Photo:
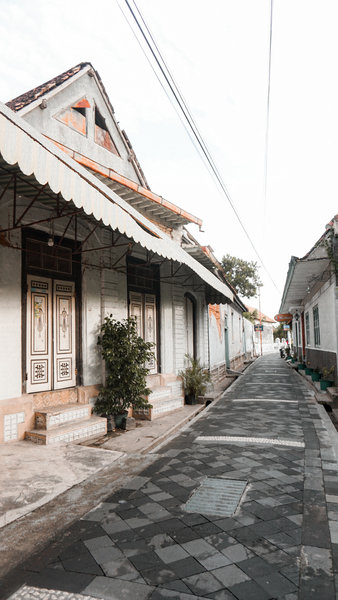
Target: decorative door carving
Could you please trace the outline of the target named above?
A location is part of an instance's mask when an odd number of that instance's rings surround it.
[[[75,375],[75,286],[73,282],[55,281],[42,277],[37,277],[29,275],[27,279],[28,288],[27,299],[27,393],[38,392],[74,386],[76,382]]]
[[[27,392],[37,392],[50,390],[52,385],[51,376],[52,334],[52,295],[51,280],[46,278],[40,277],[28,276],[27,311]]]
[[[194,306],[192,301],[187,295],[185,298],[185,318],[186,340],[186,353],[193,357],[195,353],[194,342]]]
[[[154,351],[156,352],[157,335],[156,312],[156,296],[151,294],[145,294],[133,292],[130,292],[130,315],[136,317],[138,334],[146,341],[154,343]],[[157,366],[155,356],[146,365],[152,375],[153,374],[157,373]]]
[[[75,284],[72,282],[54,281],[53,308],[54,348],[54,389],[59,389],[67,387],[75,386],[76,381],[75,376]]]

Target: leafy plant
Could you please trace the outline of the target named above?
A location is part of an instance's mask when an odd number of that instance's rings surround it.
[[[101,415],[107,416],[119,414],[127,411],[130,406],[137,409],[148,409],[152,407],[146,398],[151,392],[146,383],[146,377],[149,371],[145,364],[154,356],[152,343],[146,342],[138,335],[136,320],[133,316],[121,321],[114,320],[111,315],[106,317],[101,327],[101,334],[98,339],[98,343],[101,347],[101,351],[106,367],[106,375],[105,386],[101,389],[95,405],[95,412]]]
[[[200,395],[203,395],[206,390],[208,381],[210,383],[210,376],[209,372],[204,369],[200,364],[199,360],[194,358],[186,353],[186,358],[188,362],[188,366],[183,370],[178,373],[182,377],[185,395],[191,395],[195,397],[195,398]]]
[[[257,295],[257,287],[261,286],[262,284],[259,278],[258,271],[258,266],[256,262],[252,261],[248,261],[226,254],[222,259],[221,263],[225,273],[226,278],[239,294],[247,298],[250,298]]]
[[[322,371],[323,377],[326,381],[330,376],[330,375],[334,373],[335,369],[335,367],[333,366],[329,368],[327,367],[323,367]]]
[[[254,309],[253,312],[251,312],[247,311],[243,312],[243,317],[250,321],[252,323],[254,323],[256,318],[257,320],[259,317],[257,309]]]

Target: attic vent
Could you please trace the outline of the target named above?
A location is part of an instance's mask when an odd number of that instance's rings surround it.
[[[106,124],[105,120],[99,111],[97,107],[95,107],[95,136],[94,138],[96,143],[106,149],[115,154],[119,156],[118,151],[111,137]]]
[[[86,108],[90,107],[89,101],[85,98],[83,98],[72,105],[58,115],[57,119],[79,133],[86,135],[87,133],[87,127]]]

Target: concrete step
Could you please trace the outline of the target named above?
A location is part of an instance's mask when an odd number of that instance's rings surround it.
[[[25,433],[25,439],[27,439],[38,444],[44,445],[58,443],[78,442],[86,439],[98,437],[106,434],[107,430],[107,419],[105,418],[94,416],[91,417],[78,422],[74,422],[59,426],[53,429],[34,429]]]
[[[171,387],[165,386],[157,386],[153,388],[152,387],[152,391],[148,398],[149,402],[152,404],[156,401],[170,398],[172,392]]]
[[[50,430],[70,422],[78,421],[89,418],[91,416],[92,406],[89,404],[77,404],[60,405],[47,407],[35,411],[35,425],[36,429]]]
[[[180,409],[184,406],[184,397],[171,397],[166,400],[160,400],[154,403],[153,402],[153,407],[151,410],[151,418],[154,419],[158,417],[162,416],[167,413]]]

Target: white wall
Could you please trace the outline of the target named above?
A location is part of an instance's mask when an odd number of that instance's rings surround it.
[[[161,346],[160,350],[161,370],[164,373],[172,373],[175,371],[174,356],[174,318],[173,295],[171,283],[167,283],[161,282],[160,291],[160,334]],[[170,273],[170,263],[164,263],[161,267],[161,278],[168,277]]]
[[[225,363],[225,337],[224,330],[225,320],[224,318],[226,310],[224,305],[211,305],[209,308],[209,333],[210,355],[210,368],[212,369]]]
[[[304,324],[305,322],[305,313],[309,312],[310,332],[310,342],[309,346],[306,339],[306,347],[314,349],[337,352],[337,339],[336,330],[334,326],[336,315],[335,305],[336,301],[335,294],[336,288],[333,274],[328,282],[326,282],[316,294],[312,297],[310,301],[305,303],[304,312]],[[314,342],[313,309],[313,307],[318,305],[319,312],[320,334],[320,345],[315,347]],[[295,336],[293,336],[294,340],[295,343]]]
[[[235,307],[230,305],[214,305],[209,307],[209,329],[210,351],[210,365],[212,369],[221,365],[225,362],[225,319],[227,319],[229,350],[230,361],[240,357],[244,354],[254,355],[253,340],[253,327],[252,323],[243,317],[241,311]]]
[[[22,388],[21,343],[22,345],[21,330],[21,323],[22,319],[21,308],[22,291],[21,290],[21,254],[19,250],[11,249],[4,246],[0,245],[0,399],[13,398],[21,396]],[[20,244],[19,236],[11,235],[11,242]]]

